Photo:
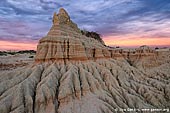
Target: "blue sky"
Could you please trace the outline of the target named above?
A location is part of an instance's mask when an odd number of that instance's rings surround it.
[[[127,40],[140,38],[141,39],[149,38],[158,39],[156,38],[170,39],[170,0],[97,0],[93,1],[89,0],[83,0],[79,1],[71,0],[63,1],[65,0],[0,0],[0,41],[25,42],[36,42],[43,36],[47,33],[50,28],[52,23],[51,21],[53,13],[58,11],[59,7],[64,7],[70,15],[72,20],[77,23],[80,28],[92,31],[95,31],[101,34],[105,40],[113,40],[113,42],[107,44],[113,45],[117,45],[119,44],[114,44],[114,40],[123,39]]]

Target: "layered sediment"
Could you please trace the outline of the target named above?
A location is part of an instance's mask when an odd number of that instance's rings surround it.
[[[61,8],[58,14],[54,13],[53,20],[53,24],[50,30],[47,35],[40,40],[37,48],[37,52],[36,59],[35,59],[37,62],[53,60],[57,60],[72,61],[72,60],[77,61],[91,60],[100,58],[111,57],[109,52],[107,48],[101,43],[99,43],[99,41],[92,38],[87,37],[81,34],[80,30],[77,26],[70,18],[70,17],[66,11],[62,8]]]
[[[134,65],[144,58],[145,60],[146,58],[155,59],[158,55],[158,53],[154,50],[146,46],[142,46],[139,48],[132,51],[131,50],[117,49],[110,48],[101,43],[97,40],[93,38],[86,37],[86,36],[81,34],[80,30],[76,24],[70,19],[70,17],[66,11],[62,8],[61,7],[58,14],[54,13],[53,18],[53,24],[50,30],[47,35],[40,40],[37,48],[37,52],[35,60],[36,62],[61,61],[67,62],[68,61],[84,61],[88,60],[105,59],[111,58],[118,59],[126,59],[130,64]],[[155,61],[154,65],[157,65]]]

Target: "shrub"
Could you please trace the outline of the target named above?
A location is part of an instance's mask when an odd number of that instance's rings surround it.
[[[22,50],[24,51],[19,51],[16,53],[25,54],[23,53],[28,53],[33,54],[31,53],[36,53],[36,51],[32,50]]]
[[[102,41],[101,35],[96,32],[93,32],[92,30],[92,32],[84,30],[81,30],[81,34],[86,36],[87,37],[93,38],[97,40],[103,44],[104,45],[105,45],[103,39]]]
[[[156,47],[155,50],[156,50],[160,48]]]
[[[15,52],[7,52],[8,54],[13,55],[18,54]]]
[[[29,56],[29,58],[34,58],[34,56]]]
[[[4,51],[0,51],[0,56],[7,56],[7,53]]]

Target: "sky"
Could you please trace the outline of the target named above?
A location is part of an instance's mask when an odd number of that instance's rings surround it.
[[[157,46],[170,46],[170,0],[92,0],[82,0],[78,1],[74,0],[0,0],[0,50],[17,50],[32,49],[36,49],[37,44],[39,39],[47,34],[52,24],[52,19],[53,13],[58,11],[61,7],[65,8],[74,22],[78,24],[79,28],[97,32],[101,35],[106,45],[112,46],[129,47],[137,47],[142,45]]]

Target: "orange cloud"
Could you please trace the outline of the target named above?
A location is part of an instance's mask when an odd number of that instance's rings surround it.
[[[170,47],[170,38],[138,38],[130,37],[132,38],[117,37],[110,36],[103,38],[103,39],[106,45],[115,46],[121,46],[132,47],[144,45],[155,46],[162,46],[166,45],[165,46],[169,45]],[[0,50],[36,50],[37,44],[36,42],[31,42],[27,43],[19,42],[1,41],[0,42]]]
[[[33,42],[34,43],[30,42],[28,43],[18,42],[14,42],[4,41],[0,41],[0,50],[36,50],[36,47],[37,43]]]
[[[116,37],[108,36],[110,37],[106,37],[102,39],[104,40],[106,45],[119,46],[130,46],[128,47],[137,46],[145,45],[154,46],[162,46],[167,45],[165,46],[169,45],[170,47],[170,38],[136,38],[132,37],[134,38],[128,38]]]

